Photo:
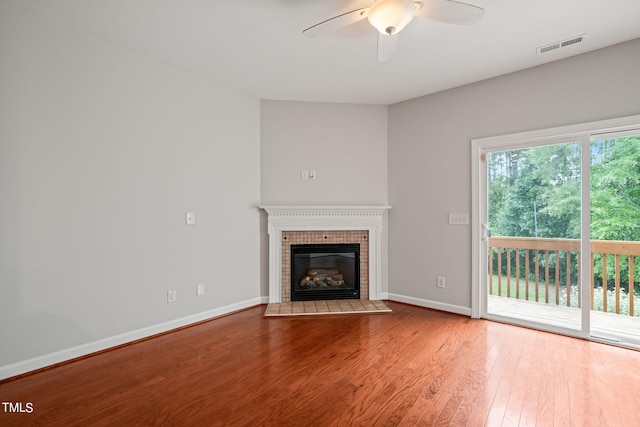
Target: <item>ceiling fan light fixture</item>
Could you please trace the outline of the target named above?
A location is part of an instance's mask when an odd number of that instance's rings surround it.
[[[392,35],[398,33],[415,17],[416,7],[411,0],[380,0],[370,7],[368,13],[368,19],[372,26],[376,28],[381,34]]]

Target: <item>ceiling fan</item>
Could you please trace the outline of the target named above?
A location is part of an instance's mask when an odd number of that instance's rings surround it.
[[[370,24],[378,30],[378,58],[380,62],[388,61],[396,50],[398,33],[416,16],[423,18],[452,24],[471,25],[478,21],[484,14],[484,9],[476,6],[452,0],[377,0],[370,7],[353,10],[323,21],[304,30],[303,35],[310,37],[320,36],[367,18]]]

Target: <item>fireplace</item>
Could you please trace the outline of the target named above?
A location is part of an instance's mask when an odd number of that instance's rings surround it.
[[[358,280],[346,278],[350,284],[360,284],[359,293],[360,299],[369,299],[369,232],[365,230],[333,230],[307,231],[291,230],[281,232],[281,251],[282,255],[281,268],[281,302],[289,302],[294,301],[291,296],[291,292],[296,282],[300,285],[301,281],[305,279],[311,269],[339,270],[339,272],[330,271],[316,272],[320,277],[310,277],[306,281],[313,280],[317,287],[322,285],[319,280],[326,282],[344,280],[345,275],[355,277],[356,272],[351,275],[342,258],[339,266],[336,265],[336,256],[328,257],[332,252],[336,253],[345,252],[344,248],[355,245],[359,250],[350,250],[354,255],[349,255],[355,265],[355,252],[358,252],[359,263]],[[311,266],[305,266],[304,257],[297,256],[303,261],[297,275],[292,272],[293,265],[293,248],[299,249],[306,246],[309,252],[317,254],[313,256],[315,265]],[[311,292],[314,289],[304,282],[305,287]],[[331,285],[341,287],[343,284],[335,283]],[[352,298],[351,294],[342,298]],[[329,252],[317,252],[320,250],[326,250]],[[341,292],[332,292],[337,296]],[[338,278],[341,273],[343,278]],[[303,295],[312,293],[308,292]]]
[[[291,256],[291,301],[297,301],[349,299],[360,299],[360,244],[296,244],[290,246]]]
[[[383,300],[382,285],[383,214],[391,206],[260,206],[268,213],[269,255],[269,303],[291,303],[291,269],[290,246],[300,244],[360,244],[360,300]]]

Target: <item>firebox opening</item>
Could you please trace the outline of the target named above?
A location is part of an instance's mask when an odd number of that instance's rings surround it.
[[[360,244],[305,244],[303,245],[291,245],[291,301],[298,301],[342,299],[360,299]]]

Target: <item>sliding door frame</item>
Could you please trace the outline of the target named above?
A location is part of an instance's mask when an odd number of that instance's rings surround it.
[[[584,338],[590,338],[590,292],[581,292],[582,319],[580,331],[548,325],[521,321],[512,319],[492,316],[487,313],[487,303],[486,280],[488,274],[486,230],[488,208],[486,194],[487,177],[486,156],[489,152],[569,142],[580,142],[582,149],[582,167],[581,178],[582,184],[581,237],[581,259],[590,260],[590,199],[590,142],[592,137],[604,134],[636,130],[640,130],[640,115],[531,131],[471,140],[472,202],[472,304],[471,317],[505,321],[552,332]],[[581,262],[581,277],[583,289],[588,289],[590,273],[590,262]]]

